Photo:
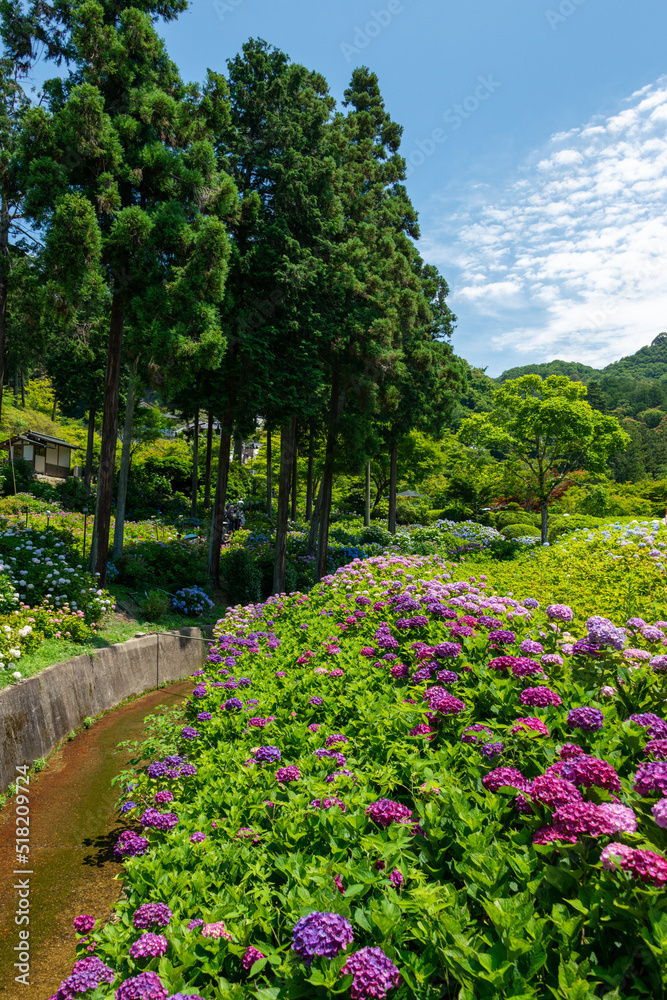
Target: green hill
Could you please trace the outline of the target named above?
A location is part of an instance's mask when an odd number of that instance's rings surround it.
[[[496,380],[499,383],[518,378],[527,374],[539,374],[543,379],[551,375],[564,375],[574,380],[583,382],[587,384],[592,380],[600,377],[601,372],[583,363],[559,360],[546,363],[536,364],[512,368],[503,372]]]

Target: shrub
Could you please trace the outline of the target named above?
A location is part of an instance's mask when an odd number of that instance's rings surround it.
[[[64,509],[84,513],[92,513],[94,510],[94,497],[89,494],[82,479],[70,476],[55,487],[58,498]]]
[[[142,610],[144,615],[149,621],[156,622],[160,620],[170,608],[170,601],[169,597],[165,592],[153,589],[148,592],[142,604]]]
[[[201,587],[196,587],[180,589],[172,599],[172,609],[185,615],[192,616],[194,615],[199,616],[214,607],[214,603]]]
[[[528,522],[518,522],[506,526],[500,531],[505,538],[512,539],[524,537],[540,537],[541,533],[539,529],[535,527]]]
[[[377,525],[372,525],[362,529],[358,537],[359,544],[375,543],[373,544],[387,545],[391,543],[393,537],[389,531]]]
[[[493,515],[494,526],[500,531],[507,526],[523,523],[524,524],[534,524],[534,516],[528,512],[523,510],[505,510]]]
[[[21,458],[15,458],[13,464],[13,468],[10,460],[4,460],[0,465],[0,491],[5,496],[19,492],[28,492],[34,477],[34,470],[31,463]]]
[[[141,587],[158,580],[168,589],[174,592],[182,587],[205,583],[207,579],[206,558],[206,551],[204,543],[191,543],[179,541],[165,542],[150,541],[134,543],[127,546],[118,565],[118,582]]]
[[[258,603],[262,597],[262,569],[249,550],[241,548],[233,548],[223,554],[221,558],[221,575],[224,580],[229,604],[241,604]]]

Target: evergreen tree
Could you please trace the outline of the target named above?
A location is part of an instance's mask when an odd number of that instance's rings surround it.
[[[126,326],[150,342],[172,367],[183,370],[219,363],[225,346],[215,305],[223,295],[228,245],[223,219],[234,209],[234,188],[217,166],[208,123],[226,104],[218,80],[210,80],[204,91],[183,84],[154,28],[154,19],[172,19],[187,6],[185,0],[138,0],[134,3],[91,2],[32,4],[26,17],[5,25],[5,38],[10,40],[18,59],[41,41],[49,57],[67,62],[69,75],[46,85],[50,106],[30,110],[23,154],[30,195],[26,203],[34,223],[44,227],[61,247],[64,279],[71,288],[70,268],[84,266],[84,282],[102,281],[112,294],[104,394],[104,415],[92,565],[105,583],[115,464],[122,345]]]

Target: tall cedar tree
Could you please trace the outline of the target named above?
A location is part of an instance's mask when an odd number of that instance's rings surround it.
[[[329,374],[330,390],[325,464],[318,507],[319,529],[317,576],[321,578],[326,569],[332,490],[338,443],[344,431],[348,456],[351,442],[357,447],[359,468],[367,457],[373,436],[372,422],[384,398],[385,407],[396,396],[395,372],[405,370],[404,347],[417,332],[432,340],[435,320],[431,304],[434,293],[423,278],[413,241],[419,237],[416,213],[401,182],[405,176],[405,162],[399,154],[402,130],[386,112],[376,75],[364,67],[355,70],[344,100],[349,114],[337,117],[332,130],[337,142],[340,193],[346,220],[333,252],[323,303],[331,336],[321,339],[321,359]]]
[[[52,245],[59,246],[62,284],[71,291],[75,272],[88,282],[99,276],[111,291],[110,326],[104,392],[104,414],[95,529],[91,564],[105,584],[115,464],[122,344],[126,326],[145,343],[147,339],[172,368],[181,368],[184,379],[194,366],[220,364],[224,342],[215,305],[224,292],[228,243],[223,219],[234,209],[235,197],[229,178],[219,172],[211,139],[210,121],[223,118],[226,100],[218,79],[209,80],[207,94],[183,84],[152,24],[157,18],[174,19],[186,6],[186,2],[92,2],[33,4],[26,17],[5,25],[5,40],[11,39],[17,59],[42,42],[49,57],[69,63],[69,76],[46,84],[50,108],[28,111],[28,136],[23,153],[30,195],[25,203],[35,224],[46,228]]]
[[[219,414],[222,424],[217,486],[212,521],[209,567],[213,579],[218,575],[231,439],[234,426],[241,431],[259,414],[281,432],[281,461],[274,590],[283,591],[290,480],[297,417],[310,415],[322,375],[314,346],[319,332],[312,310],[312,290],[321,279],[322,245],[340,223],[332,186],[333,160],[329,155],[327,126],[333,107],[324,79],[260,40],[251,40],[227,66],[232,118],[220,135],[220,156],[225,156],[240,196],[240,214],[233,230],[230,275],[222,317],[229,348],[219,385]]]
[[[7,314],[12,274],[12,263],[25,252],[21,247],[29,239],[30,245],[34,242],[22,225],[25,179],[18,168],[22,132],[29,102],[18,81],[18,66],[12,59],[4,58],[0,60],[0,421],[2,417],[2,390],[5,374],[4,369],[7,346]]]

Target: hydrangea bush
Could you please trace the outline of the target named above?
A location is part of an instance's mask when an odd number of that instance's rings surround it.
[[[217,625],[204,670],[197,674],[185,717],[166,711],[152,720],[148,741],[137,747],[136,767],[120,776],[122,832],[115,853],[125,866],[125,893],[115,922],[88,931],[78,946],[80,960],[90,948],[114,977],[112,986],[97,967],[99,998],[198,996],[265,999],[334,997],[433,1000],[543,1000],[548,997],[645,999],[664,996],[667,940],[667,719],[667,620],[581,616],[562,600],[543,602],[537,593],[498,597],[479,579],[456,580],[446,558],[393,554],[351,562],[308,594],[278,595],[261,604],[232,607]]]

